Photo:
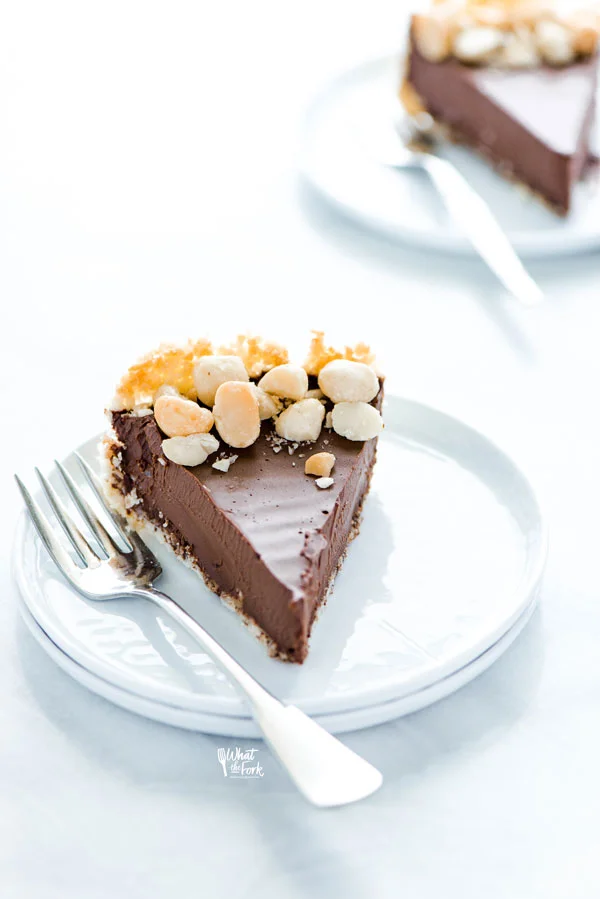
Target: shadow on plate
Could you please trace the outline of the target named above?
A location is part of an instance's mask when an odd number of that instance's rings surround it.
[[[487,670],[453,694],[420,711],[372,729],[348,735],[349,744],[383,770],[389,789],[424,773],[452,755],[470,755],[485,745],[498,740],[527,713],[538,692],[543,667],[543,645],[542,610],[538,607],[522,633],[511,647]]]

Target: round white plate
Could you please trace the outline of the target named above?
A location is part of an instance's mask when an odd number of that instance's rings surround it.
[[[331,714],[397,699],[429,686],[463,668],[500,639],[525,611],[538,589],[546,557],[546,530],[532,487],[511,461],[484,437],[451,417],[412,401],[391,397],[385,403],[386,430],[380,440],[378,459],[359,537],[353,542],[330,597],[315,626],[308,659],[301,667],[272,659],[239,619],[154,537],[149,540],[165,570],[159,584],[203,624],[268,689],[312,714]],[[24,516],[19,525],[14,556],[17,580],[28,610],[56,645],[74,661],[110,684],[156,702],[210,714],[247,716],[245,706],[218,668],[179,627],[148,603],[123,600],[94,604],[68,588]],[[79,450],[94,465],[97,438]]]
[[[452,253],[473,253],[472,247],[450,220],[433,187],[421,172],[391,170],[377,162],[393,140],[393,123],[402,116],[402,108],[397,95],[401,65],[399,57],[386,57],[362,65],[337,78],[313,102],[306,120],[300,163],[304,176],[337,208],[371,228],[405,242]],[[573,210],[567,219],[559,218],[530,196],[502,178],[472,152],[463,148],[447,145],[439,153],[451,160],[489,204],[521,256],[553,256],[585,251],[600,245],[600,191],[595,191],[592,181],[578,185]]]
[[[155,702],[115,686],[88,671],[63,653],[41,628],[22,602],[20,612],[30,632],[47,654],[68,674],[88,689],[115,704],[137,714],[166,724],[200,732],[231,737],[261,737],[261,732],[252,718],[214,715]],[[400,699],[335,714],[314,716],[315,720],[331,733],[342,733],[374,726],[420,710],[451,694],[483,672],[505,652],[527,624],[536,606],[536,596],[525,611],[509,631],[496,643],[467,666],[431,686]]]

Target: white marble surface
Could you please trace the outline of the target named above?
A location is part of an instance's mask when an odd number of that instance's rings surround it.
[[[600,309],[598,256],[536,264],[533,271],[549,295],[542,309],[523,311],[504,298],[479,263],[422,254],[387,244],[336,218],[295,179],[294,155],[301,112],[316,87],[338,69],[392,48],[402,29],[402,4],[389,2],[280,4],[270,0],[228,4],[108,2],[101,4],[23,2],[3,7],[0,27],[0,294],[2,306],[2,494],[0,586],[0,893],[4,899],[166,899],[208,896],[408,897],[458,899],[588,899],[597,889],[597,847],[600,839],[598,581]],[[20,504],[9,475],[48,462],[102,427],[102,408],[110,386],[133,354],[161,338],[246,326],[291,334],[315,324],[334,329],[341,315],[351,331],[381,346],[394,389],[464,417],[500,443],[531,473],[547,509],[552,530],[551,555],[541,609],[515,646],[493,669],[454,696],[419,714],[344,739],[383,770],[386,785],[374,798],[352,807],[323,813],[306,806],[265,751],[262,780],[224,780],[215,754],[221,741],[152,724],[110,706],[70,681],[43,655],[16,618],[9,545]]]

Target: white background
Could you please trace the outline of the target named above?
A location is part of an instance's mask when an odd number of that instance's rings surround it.
[[[598,598],[600,312],[597,256],[537,263],[532,270],[548,294],[543,309],[524,311],[504,296],[479,263],[422,254],[383,242],[338,218],[297,181],[295,159],[303,110],[318,87],[338,71],[400,44],[404,15],[401,2],[185,2],[21,3],[3,4],[0,15],[0,248],[2,473],[0,647],[0,890],[3,899],[184,899],[201,896],[422,897],[510,899],[587,899],[597,888],[597,849],[600,838]],[[488,673],[453,697],[419,714],[344,739],[383,770],[386,785],[374,798],[355,806],[323,813],[305,805],[265,750],[263,780],[224,782],[215,752],[226,741],[167,729],[120,711],[71,682],[44,655],[17,620],[9,550],[20,504],[10,476],[64,454],[103,426],[102,410],[122,369],[139,353],[165,338],[254,330],[278,336],[302,336],[313,326],[371,341],[386,361],[389,389],[434,404],[480,428],[516,457],[538,488],[552,528],[551,555],[541,609],[511,651]]]

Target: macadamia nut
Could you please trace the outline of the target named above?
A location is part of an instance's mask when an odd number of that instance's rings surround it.
[[[334,431],[341,436],[354,441],[365,441],[376,437],[381,431],[383,427],[383,422],[379,411],[372,406],[364,402],[341,402],[334,406],[332,417]]]
[[[285,439],[297,442],[309,441],[313,442],[317,440],[320,434],[323,420],[325,415],[325,409],[319,400],[310,398],[301,400],[291,405],[276,419],[276,433]]]
[[[318,377],[319,386],[323,393],[335,403],[342,402],[370,402],[377,394],[379,390],[379,381],[374,371],[367,364],[346,360],[335,360],[325,365]]]
[[[193,375],[194,384],[199,400],[207,406],[212,406],[215,400],[216,392],[220,385],[229,381],[240,382],[249,382],[249,377],[241,357],[222,355],[220,356],[201,356],[195,364]]]
[[[178,395],[164,394],[157,398],[154,408],[154,415],[159,428],[169,437],[179,436],[183,437],[210,431],[214,423],[213,414],[207,409],[200,406],[194,401],[188,400]]]
[[[305,461],[305,473],[309,475],[315,475],[319,477],[329,477],[334,466],[335,462],[335,455],[327,452],[320,452],[312,455]]]
[[[299,366],[290,363],[286,363],[274,367],[263,376],[258,384],[259,388],[277,397],[300,400],[304,397],[308,389],[308,376],[305,370]]]
[[[162,441],[162,449],[165,456],[172,462],[188,467],[193,467],[204,463],[209,455],[217,450],[219,446],[218,440],[212,434],[195,434],[183,437],[172,437]]]
[[[216,393],[213,411],[216,428],[223,440],[233,448],[246,448],[255,442],[260,432],[260,425],[259,404],[253,384],[238,381],[229,381],[219,386]]]

